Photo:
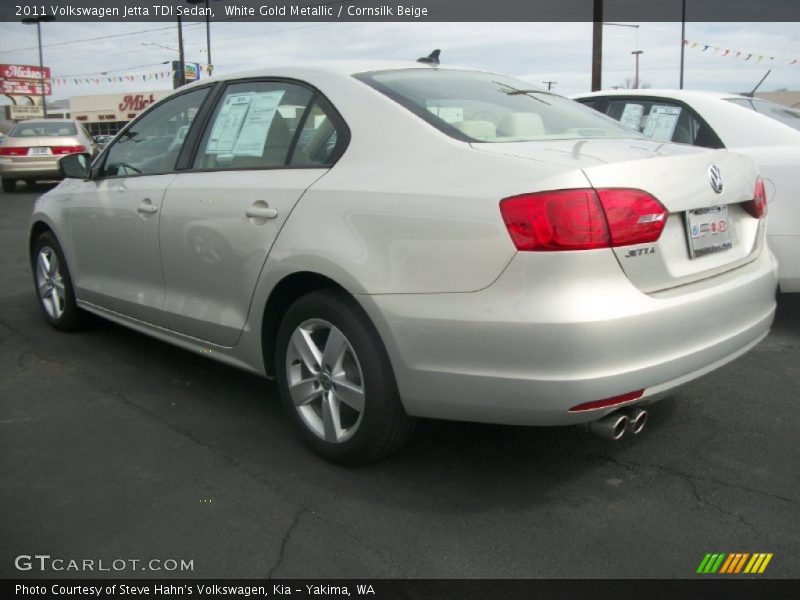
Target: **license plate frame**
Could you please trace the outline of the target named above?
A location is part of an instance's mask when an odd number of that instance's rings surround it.
[[[46,146],[40,147],[30,147],[28,150],[28,156],[50,156],[52,153],[50,147]]]
[[[689,255],[691,259],[698,258],[730,250],[733,245],[733,239],[728,210],[728,205],[718,205],[697,209],[687,210],[684,214]]]

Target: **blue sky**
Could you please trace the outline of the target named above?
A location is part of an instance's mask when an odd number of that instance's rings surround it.
[[[536,84],[546,80],[556,81],[555,90],[566,95],[590,89],[591,23],[257,23],[227,22],[212,24],[212,54],[218,75],[273,64],[295,63],[323,59],[412,59],[441,47],[443,63],[479,67],[517,76]],[[800,23],[688,23],[686,38],[706,44],[776,57],[776,61],[743,61],[686,48],[686,88],[726,91],[749,91],[770,67],[773,71],[761,89],[765,91],[783,88],[800,90],[800,63],[790,67],[789,60],[800,57]],[[45,62],[56,76],[113,71],[113,75],[142,74],[166,69],[154,63],[177,58],[175,51],[154,44],[177,48],[176,28],[169,23],[54,23],[43,24]],[[640,79],[653,87],[678,87],[680,40],[680,23],[640,23],[638,28],[605,26],[603,87],[622,85],[633,77],[634,59],[630,51],[642,49]],[[0,23],[0,63],[37,64],[35,28],[17,23]],[[168,87],[167,82],[56,86],[53,99],[86,94],[120,92]],[[205,24],[191,24],[184,27],[187,60],[205,62]],[[87,42],[102,35],[115,37]]]

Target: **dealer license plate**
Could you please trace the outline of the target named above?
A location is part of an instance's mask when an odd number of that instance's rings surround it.
[[[722,205],[686,211],[685,216],[690,258],[695,258],[729,250],[732,246],[732,240],[727,205]]]

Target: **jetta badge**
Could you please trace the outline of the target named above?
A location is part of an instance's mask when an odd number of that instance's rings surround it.
[[[714,164],[711,164],[708,169],[708,174],[711,186],[715,193],[720,194],[723,190],[723,180],[721,172],[718,166]]]

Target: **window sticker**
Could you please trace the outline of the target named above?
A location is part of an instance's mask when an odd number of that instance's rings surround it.
[[[206,149],[206,154],[232,154],[233,148],[253,97],[254,92],[247,92],[236,94],[232,94],[226,97],[213,126]]]
[[[619,120],[622,125],[637,132],[641,132],[642,123],[642,119],[644,112],[644,107],[640,104],[625,104],[622,114]]]
[[[643,131],[644,135],[656,141],[668,142],[672,139],[678,119],[682,111],[682,107],[653,105],[648,116],[646,125]]]
[[[232,152],[233,156],[262,156],[272,122],[285,91],[279,90],[277,91],[254,93],[250,102],[249,107]]]

